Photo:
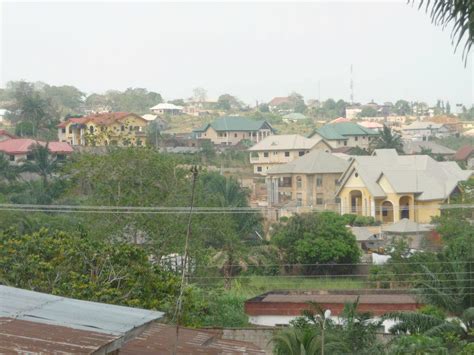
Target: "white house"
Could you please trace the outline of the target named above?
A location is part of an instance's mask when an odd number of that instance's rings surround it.
[[[150,109],[152,113],[157,114],[162,114],[177,115],[182,114],[184,109],[182,106],[178,106],[170,103],[160,103],[151,108]]]

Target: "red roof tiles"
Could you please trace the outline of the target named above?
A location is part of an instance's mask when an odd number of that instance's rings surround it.
[[[467,159],[470,155],[474,153],[474,146],[466,145],[465,145],[458,150],[454,156],[454,160],[457,161],[463,161]]]
[[[267,104],[270,106],[278,106],[285,103],[289,103],[290,102],[290,98],[288,97],[275,97]]]
[[[79,118],[71,118],[57,125],[58,128],[64,128],[69,123],[86,124],[84,123],[93,122],[100,125],[105,125],[113,123],[122,119],[128,116],[134,116],[144,120],[145,121],[142,117],[133,113],[123,112],[109,112],[105,113],[95,114]]]
[[[26,138],[19,138],[17,139],[11,139],[0,142],[0,152],[13,155],[18,154],[26,154],[31,151],[31,147],[36,144],[39,144],[45,147],[46,143],[45,142]],[[51,153],[58,154],[69,154],[73,152],[72,147],[68,143],[62,142],[48,142],[48,148]]]

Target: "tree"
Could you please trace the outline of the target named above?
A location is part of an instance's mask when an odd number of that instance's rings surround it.
[[[465,42],[462,55],[466,63],[473,42],[474,34],[473,18],[474,14],[474,7],[471,0],[452,0],[438,1],[420,0],[418,8],[425,7],[425,11],[430,14],[431,19],[434,25],[440,25],[444,30],[448,25],[452,25],[451,37],[456,51],[464,38]],[[408,1],[414,5],[414,0]]]
[[[143,88],[128,88],[123,92],[112,90],[107,91],[105,95],[107,104],[111,106],[112,111],[118,111],[131,112],[141,114],[147,113],[151,107],[164,101],[163,100],[160,94],[155,92],[150,92]]]
[[[300,113],[304,113],[305,112],[307,108],[302,95],[298,93],[294,92],[293,92],[289,95],[290,103],[290,107],[296,112]]]
[[[3,180],[7,180],[5,181],[11,182],[15,181],[18,177],[18,170],[16,166],[13,166],[7,158],[5,154],[0,153],[0,181]]]
[[[258,108],[260,112],[265,113],[266,113],[270,112],[268,104],[264,103],[265,104],[260,104]]]
[[[59,166],[61,162],[55,157],[52,157],[49,151],[48,142],[45,146],[37,144],[31,147],[31,152],[32,160],[28,160],[24,161],[21,167],[21,171],[28,172],[36,173],[42,178],[43,184],[44,189],[47,190],[49,179],[53,173],[57,171]]]
[[[403,116],[409,115],[413,113],[412,112],[411,106],[409,102],[405,100],[398,100],[395,104],[395,111],[398,115]]]
[[[159,123],[155,120],[151,122],[147,126],[146,130],[147,134],[147,146],[150,145],[156,148],[160,147],[159,146],[159,142],[161,139],[161,131]]]
[[[234,110],[241,110],[243,106],[241,102],[235,97],[229,94],[224,94],[219,96],[217,103],[217,107],[220,109],[227,111]]]
[[[355,263],[359,261],[360,252],[353,235],[346,227],[343,218],[337,214],[332,212],[324,212],[320,213],[311,213],[292,216],[288,223],[276,229],[272,237],[271,242],[279,248],[284,254],[285,262],[291,264],[295,263],[308,264],[340,264],[338,263],[346,264]],[[308,272],[317,270],[317,266],[304,268]]]
[[[193,99],[198,102],[205,102],[207,98],[207,90],[201,87],[197,87],[193,89]]]
[[[403,153],[403,144],[401,138],[398,134],[392,132],[392,131],[388,126],[384,126],[383,130],[378,137],[371,142],[370,147],[372,150],[377,149],[395,149],[399,153]]]
[[[446,104],[445,109],[445,113],[448,115],[452,114],[451,113],[451,107],[449,103],[449,101],[447,101]]]
[[[85,94],[73,86],[66,85],[60,86],[51,86],[46,84],[42,89],[46,97],[48,97],[51,101],[56,107],[59,112],[63,115],[73,112],[78,112],[85,99]]]
[[[375,117],[378,115],[378,111],[375,108],[368,106],[362,108],[361,112],[358,113],[358,117],[360,118],[367,117]]]

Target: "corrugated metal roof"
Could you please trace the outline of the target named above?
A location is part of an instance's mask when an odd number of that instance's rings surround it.
[[[79,300],[5,286],[0,285],[0,317],[6,317],[42,323],[115,335],[122,335],[135,328],[163,317],[164,313],[155,311]]]
[[[320,137],[312,139],[307,138],[297,134],[290,134],[288,135],[272,135],[265,138],[247,150],[252,151],[265,151],[288,150],[307,150],[312,148],[318,143],[322,140]],[[328,144],[328,149],[330,148]]]
[[[383,232],[398,233],[402,234],[405,233],[428,232],[434,229],[434,227],[429,225],[417,223],[406,218],[404,218],[396,222],[385,227],[383,227]]]
[[[215,131],[257,131],[263,128],[267,128],[273,130],[271,126],[267,121],[261,120],[253,120],[245,117],[235,116],[224,116],[226,117],[221,117],[210,123],[204,125],[200,128],[194,130],[194,132],[205,132],[210,125]]]
[[[222,339],[220,332],[215,330],[203,330],[184,328],[180,328],[177,349],[177,354],[206,354],[210,355],[219,354],[264,354],[265,352],[253,344],[239,341]],[[169,325],[154,323],[144,332],[133,340],[129,342],[120,350],[120,354],[140,355],[169,354],[173,353],[175,347],[176,333],[176,328]]]
[[[120,342],[114,343],[120,336],[111,335],[97,332],[74,329],[55,325],[41,324],[33,322],[11,318],[0,318],[0,354],[89,354],[104,349],[104,353],[114,350],[121,344]]]
[[[357,124],[353,122],[340,122],[338,123],[328,124],[318,129],[312,134],[308,137],[310,138],[316,133],[325,139],[330,140],[343,140],[348,139],[349,136],[365,136],[363,135],[376,136],[380,134],[373,130],[364,127]]]

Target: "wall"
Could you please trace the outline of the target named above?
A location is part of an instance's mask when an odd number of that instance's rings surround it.
[[[221,145],[234,145],[238,144],[242,140],[249,140],[253,142],[258,142],[264,138],[273,134],[270,129],[262,129],[258,131],[251,132],[247,131],[236,131],[220,132],[216,132],[210,125],[206,131],[198,134],[198,138],[201,139],[206,138],[211,140],[214,144]]]
[[[266,328],[244,328],[226,329],[222,329],[222,338],[229,340],[235,340],[242,341],[254,344],[265,351],[266,354],[273,354],[273,347],[272,338],[274,334],[279,329],[271,327]]]

